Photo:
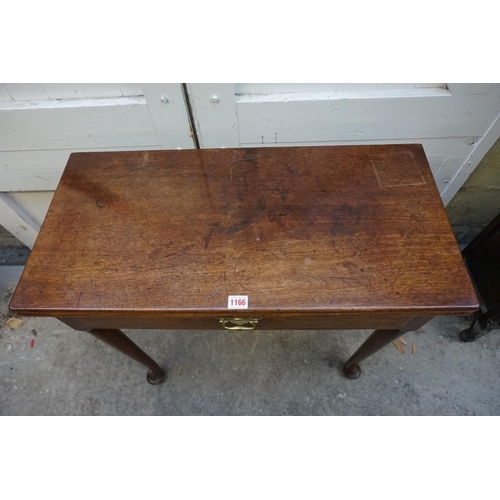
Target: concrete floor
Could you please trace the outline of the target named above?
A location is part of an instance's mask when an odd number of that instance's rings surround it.
[[[464,344],[458,340],[458,332],[468,324],[466,319],[457,317],[437,318],[424,327],[425,332],[406,334],[406,354],[399,353],[392,344],[363,363],[363,375],[354,382],[341,375],[341,365],[368,335],[367,331],[228,332],[128,330],[130,337],[169,370],[167,382],[159,386],[151,386],[145,381],[146,369],[83,332],[76,332],[54,319],[32,318],[15,331],[6,326],[8,302],[22,270],[22,266],[0,266],[0,415],[500,415],[500,334],[494,331],[476,343]],[[416,354],[411,353],[411,343],[416,345]]]
[[[0,224],[0,266],[10,265],[17,266],[24,266],[26,263],[30,253],[30,249],[28,248],[2,226]]]

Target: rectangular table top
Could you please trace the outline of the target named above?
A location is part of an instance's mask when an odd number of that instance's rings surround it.
[[[54,316],[119,316],[160,317],[190,315],[228,315],[228,295],[248,296],[248,314],[332,315],[353,314],[407,314],[424,315],[470,313],[479,306],[421,144],[414,145],[309,147],[77,153],[71,155],[10,306],[18,314]]]

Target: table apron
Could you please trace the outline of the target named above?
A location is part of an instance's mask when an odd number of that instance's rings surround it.
[[[251,317],[243,314],[237,315],[226,314],[224,318],[258,318],[255,330],[330,330],[339,329],[343,330],[354,329],[396,329],[403,326],[410,320],[411,316],[391,316],[383,317],[379,316],[365,317],[348,316],[326,317],[290,317],[260,318],[256,315]],[[101,329],[169,329],[192,330],[224,330],[219,317],[207,318],[117,318],[95,317],[81,317],[67,318],[59,317],[60,320],[78,330]]]

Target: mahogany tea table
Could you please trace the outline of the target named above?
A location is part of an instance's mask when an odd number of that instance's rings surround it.
[[[156,385],[166,377],[163,369],[125,335],[120,329],[178,329],[231,330],[376,329],[344,365],[344,374],[353,380],[361,374],[359,363],[405,333],[419,328],[436,315],[467,315],[478,309],[478,302],[421,144],[396,145],[74,153],[69,159],[36,242],[10,304],[10,310],[23,316],[53,316],[74,328],[91,334],[149,368],[147,380]]]

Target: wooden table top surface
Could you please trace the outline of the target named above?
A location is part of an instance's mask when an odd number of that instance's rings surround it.
[[[418,145],[307,147],[81,153],[72,153],[10,306],[13,311],[26,315],[140,317],[228,315],[228,295],[248,295],[249,306],[244,315],[418,314],[423,315],[470,313],[479,306],[422,147]]]

